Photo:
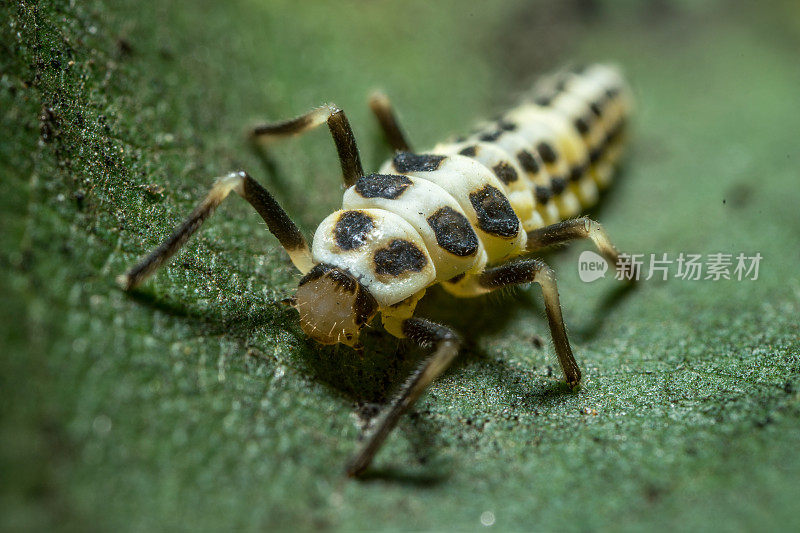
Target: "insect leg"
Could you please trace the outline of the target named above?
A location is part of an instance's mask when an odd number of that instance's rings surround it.
[[[217,180],[206,197],[193,211],[188,218],[166,239],[146,257],[125,274],[118,277],[118,281],[125,290],[133,289],[147,279],[186,243],[189,238],[193,235],[232,191],[236,192],[251,204],[266,222],[269,230],[275,235],[286,250],[295,266],[304,274],[312,268],[311,254],[305,239],[299,229],[265,188],[259,184],[245,172],[234,172]]]
[[[555,274],[551,268],[542,261],[532,258],[526,258],[507,263],[487,270],[479,275],[479,284],[488,289],[495,289],[511,285],[534,282],[541,286],[548,321],[556,352],[566,380],[569,385],[577,385],[581,378],[581,371],[573,355],[566,332],[561,309],[557,287]]]
[[[588,238],[592,240],[599,252],[613,265],[622,270],[631,267],[626,263],[619,263],[619,253],[600,224],[586,217],[564,221],[528,232],[527,251],[532,252],[556,244],[567,242],[572,240]],[[626,275],[626,279],[636,279],[635,276]]]
[[[300,134],[315,128],[323,123],[327,123],[337,149],[343,174],[344,183],[348,187],[353,185],[364,174],[354,134],[343,110],[333,105],[326,105],[315,109],[297,118],[285,121],[260,125],[254,128],[251,133],[252,136],[264,139]]]
[[[373,458],[388,435],[396,425],[401,416],[413,405],[434,379],[446,370],[458,353],[460,342],[456,334],[449,328],[421,318],[411,318],[404,321],[402,331],[406,336],[421,346],[433,345],[434,351],[408,379],[386,410],[376,422],[365,443],[347,467],[347,475],[356,477],[369,466]]]
[[[370,108],[376,117],[388,143],[395,151],[413,152],[404,134],[397,120],[396,114],[393,109],[388,96],[381,92],[375,92],[370,96],[369,103]]]

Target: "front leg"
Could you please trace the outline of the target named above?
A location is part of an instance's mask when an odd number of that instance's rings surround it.
[[[326,122],[337,149],[345,186],[350,187],[364,174],[354,134],[344,111],[333,105],[324,105],[294,119],[275,123],[263,124],[255,127],[251,132],[251,137],[268,140],[272,138],[294,135],[298,135],[315,128]]]
[[[558,293],[555,274],[550,267],[538,259],[528,258],[510,262],[487,270],[478,276],[478,283],[485,289],[495,289],[518,284],[534,282],[541,286],[545,308],[552,337],[557,355],[567,383],[572,386],[579,384],[581,377],[581,372],[572,352],[565,328]]]
[[[347,467],[347,473],[350,477],[359,475],[369,466],[377,452],[402,415],[413,405],[434,379],[447,369],[458,353],[460,342],[456,334],[449,328],[421,318],[411,318],[404,321],[402,327],[403,334],[421,346],[434,346],[434,351],[408,379],[402,387],[400,391],[377,421],[363,446]]]
[[[116,279],[125,291],[134,289],[152,275],[175,254],[215,211],[231,192],[235,192],[247,201],[261,215],[271,233],[276,236],[294,264],[303,273],[309,272],[313,265],[310,249],[300,230],[267,190],[246,173],[241,171],[229,174],[216,180],[206,197],[180,226],[155,249],[127,272]]]

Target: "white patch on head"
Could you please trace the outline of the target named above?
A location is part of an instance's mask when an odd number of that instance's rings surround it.
[[[342,268],[354,276],[372,295],[381,307],[391,305],[407,298],[436,281],[436,269],[422,238],[412,225],[398,215],[382,209],[362,209],[361,212],[371,217],[373,222],[373,227],[363,238],[363,244],[354,249],[344,250],[337,245],[334,235],[335,226],[343,210],[327,216],[316,230],[313,241],[312,254],[315,263],[325,263]],[[424,266],[418,271],[409,271],[398,277],[382,276],[376,273],[374,256],[377,251],[388,248],[394,240],[408,241],[416,246],[424,257]]]

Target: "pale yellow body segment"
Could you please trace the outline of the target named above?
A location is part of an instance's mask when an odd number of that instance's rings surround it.
[[[403,336],[399,326],[414,313],[415,306],[430,285],[441,284],[450,293],[463,297],[477,296],[490,290],[477,283],[477,276],[490,265],[496,265],[527,252],[527,232],[578,216],[598,201],[599,191],[607,186],[621,150],[623,125],[631,106],[630,92],[615,68],[597,64],[579,72],[558,73],[538,84],[533,100],[507,112],[497,123],[483,123],[479,132],[459,141],[442,143],[420,154],[400,153],[382,165],[378,174],[365,177],[345,192],[342,210],[328,217],[316,231],[312,252],[314,261],[347,269],[374,295],[380,307],[386,329],[396,336]],[[337,230],[353,231],[342,217],[354,212],[366,214],[374,221],[370,231],[361,236],[367,245],[344,251],[336,242]],[[376,253],[399,241],[407,242],[406,248],[420,251],[398,258],[394,273],[376,273]],[[403,263],[412,255],[420,260],[403,270]]]

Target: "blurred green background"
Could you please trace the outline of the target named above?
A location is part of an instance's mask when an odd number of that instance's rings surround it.
[[[796,2],[479,2],[293,2],[280,0],[85,2],[12,0],[1,3],[0,123],[0,283],[0,524],[3,528],[122,529],[438,529],[564,530],[800,528],[800,424],[798,137],[800,8]],[[462,356],[396,429],[365,481],[347,480],[341,473],[369,413],[386,399],[423,355],[375,328],[366,334],[367,356],[316,346],[302,337],[294,313],[277,302],[291,293],[298,276],[257,215],[239,199],[226,204],[180,257],[132,296],[118,291],[112,279],[180,222],[217,175],[243,167],[268,186],[307,232],[340,203],[341,188],[334,148],[324,129],[258,152],[244,140],[245,128],[260,120],[291,117],[326,101],[347,109],[369,171],[389,155],[364,104],[370,89],[383,88],[392,98],[414,144],[423,148],[511,105],[536,77],[568,62],[612,60],[625,69],[638,98],[629,157],[601,207],[593,212],[625,252],[762,253],[758,281],[649,281],[624,294],[612,279],[585,285],[577,277],[577,255],[590,246],[581,242],[547,258],[559,273],[564,313],[586,381],[575,394],[561,387],[537,288],[459,302],[433,290],[419,312],[452,325],[469,339]]]

